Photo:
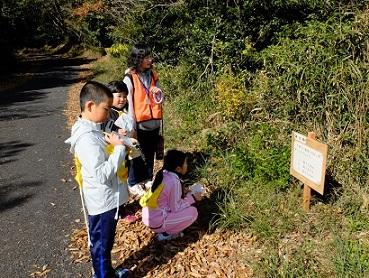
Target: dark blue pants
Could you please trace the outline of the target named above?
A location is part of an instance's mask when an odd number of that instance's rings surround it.
[[[153,175],[153,171],[155,152],[158,144],[160,128],[155,129],[150,131],[137,129],[137,139],[140,145],[143,154],[145,159],[148,177],[150,179],[152,179]]]
[[[115,233],[117,222],[114,218],[115,217],[116,209],[111,210],[101,214],[92,216],[88,216],[90,239],[92,244],[90,249],[94,271],[97,278],[110,278],[114,277],[114,271],[112,267],[111,260],[111,253],[114,242]]]
[[[145,181],[149,178],[146,167],[147,168],[145,163],[142,157],[140,156],[128,161],[128,184],[129,186],[133,186],[138,183],[140,183]]]

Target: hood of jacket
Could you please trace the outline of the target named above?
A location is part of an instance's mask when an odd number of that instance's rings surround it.
[[[101,133],[100,126],[101,125],[85,119],[79,118],[78,118],[77,122],[73,125],[71,133],[71,137],[64,141],[66,143],[71,145],[70,152],[74,154],[74,149],[76,144],[81,137],[86,134],[91,133]]]

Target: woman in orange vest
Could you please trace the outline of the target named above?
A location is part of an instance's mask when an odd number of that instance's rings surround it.
[[[143,153],[146,162],[148,178],[151,181],[153,174],[154,159],[159,139],[159,135],[162,117],[162,110],[163,94],[160,88],[157,75],[153,69],[153,60],[150,47],[140,44],[136,44],[131,50],[128,60],[128,69],[123,80],[126,84],[129,92],[127,97],[129,105],[128,112],[134,120],[137,134],[137,138]]]

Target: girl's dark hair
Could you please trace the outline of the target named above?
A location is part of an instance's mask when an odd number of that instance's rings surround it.
[[[183,151],[176,150],[172,149],[174,150],[168,150],[165,155],[164,158],[164,163],[162,169],[156,174],[152,187],[152,192],[154,192],[157,187],[162,183],[163,179],[163,170],[166,170],[172,172],[176,172],[176,168],[178,167],[182,167],[187,157],[186,153],[182,152]]]
[[[145,57],[151,55],[151,48],[148,46],[144,44],[137,44],[133,46],[128,57],[127,62],[129,68],[133,68],[136,70],[138,70],[140,65]]]
[[[82,112],[84,111],[85,105],[87,101],[93,101],[94,103],[98,105],[103,102],[109,99],[113,98],[112,92],[104,85],[98,82],[94,81],[88,81],[82,88],[80,94],[80,107]]]
[[[107,86],[113,94],[116,93],[123,93],[127,98],[128,93],[128,89],[126,84],[122,81],[110,81]],[[123,108],[122,109],[123,111],[128,109],[128,100]],[[121,109],[114,108],[120,110],[121,110]]]
[[[113,93],[123,92],[124,93],[127,95],[128,93],[128,89],[126,84],[122,81],[110,81],[107,86],[111,91]]]

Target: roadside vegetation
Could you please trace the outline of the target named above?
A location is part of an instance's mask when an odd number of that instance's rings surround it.
[[[96,80],[103,82],[122,78],[126,67],[126,54],[133,42],[144,40],[153,46],[160,82],[166,94],[164,127],[167,147],[175,147],[199,154],[202,160],[194,174],[213,192],[220,192],[212,199],[218,208],[210,224],[210,229],[231,230],[252,233],[256,238],[255,247],[262,250],[258,260],[245,253],[244,258],[256,277],[369,277],[369,92],[369,12],[367,0],[327,1],[322,0],[224,1],[147,1],[106,1],[64,1],[75,16],[72,21],[64,20],[73,26],[71,34],[84,34],[77,38],[82,48],[91,47],[103,49],[108,54],[92,66]],[[306,135],[310,131],[316,132],[318,140],[328,144],[327,176],[324,195],[313,194],[311,212],[305,213],[302,209],[302,185],[289,174],[292,130]]]

